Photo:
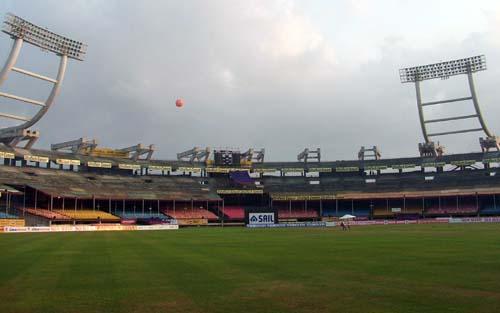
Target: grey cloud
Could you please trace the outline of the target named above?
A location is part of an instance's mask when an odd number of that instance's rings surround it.
[[[401,67],[482,53],[487,54],[491,69],[477,75],[477,84],[483,108],[493,129],[498,129],[499,110],[495,103],[498,96],[494,82],[500,73],[500,51],[487,34],[472,34],[462,42],[444,42],[441,46],[417,50],[404,47],[407,39],[391,34],[378,46],[379,58],[354,66],[335,63],[335,48],[301,13],[298,7],[286,6],[283,12],[269,1],[242,2],[230,1],[205,2],[197,1],[162,2],[158,1],[78,1],[68,5],[66,1],[7,1],[0,10],[11,11],[35,22],[89,43],[88,56],[84,63],[71,62],[61,96],[53,109],[36,127],[42,131],[41,146],[82,136],[95,137],[105,146],[117,147],[139,143],[155,143],[159,149],[156,157],[173,158],[175,153],[193,146],[265,147],[271,160],[293,160],[296,154],[305,147],[322,147],[325,159],[343,159],[354,158],[360,145],[379,145],[385,157],[415,155],[421,137],[412,85],[400,85],[397,70]],[[32,49],[21,61],[49,72],[57,60]],[[465,144],[457,137],[442,138],[442,142],[453,152],[478,150],[477,136],[469,136]],[[448,85],[449,91],[444,94],[436,81],[427,85],[426,96],[434,98],[463,92],[459,83]],[[4,35],[0,43],[0,58],[5,59],[10,42]],[[184,97],[187,105],[182,109],[175,108],[174,102],[177,97]],[[44,94],[43,86],[32,86],[30,93]]]

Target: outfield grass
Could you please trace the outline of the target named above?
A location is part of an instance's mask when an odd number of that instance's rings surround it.
[[[30,234],[0,234],[0,312],[225,312],[470,312],[500,312],[500,224],[477,225],[410,225],[357,227],[346,233],[336,229],[294,229],[194,228],[175,231],[78,233]]]

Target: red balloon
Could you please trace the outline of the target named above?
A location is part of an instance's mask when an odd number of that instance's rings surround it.
[[[175,103],[176,107],[180,107],[179,108],[184,106],[184,100],[182,99],[177,99]]]

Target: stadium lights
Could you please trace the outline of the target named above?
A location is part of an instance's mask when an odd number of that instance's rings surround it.
[[[432,64],[400,69],[399,72],[401,83],[414,83],[416,91],[417,105],[422,132],[425,142],[418,145],[421,156],[440,156],[444,151],[444,147],[431,141],[429,138],[448,135],[482,131],[486,134],[490,141],[498,142],[498,138],[493,135],[489,130],[482,115],[475,89],[473,77],[472,73],[487,70],[485,55],[478,55],[476,56]],[[420,81],[429,80],[439,78],[444,79],[458,75],[467,75],[470,94],[470,96],[427,102],[422,101]],[[458,115],[434,119],[426,119],[424,113],[424,107],[464,101],[472,101],[475,113],[466,115]],[[429,133],[426,125],[448,122],[467,119],[474,119],[478,121],[481,127],[477,128],[457,129],[443,132]]]
[[[19,96],[4,92],[0,92],[0,97],[7,98],[39,107],[37,113],[32,116],[19,116],[3,112],[0,112],[0,118],[24,122],[15,126],[0,129],[0,142],[12,147],[16,147],[21,141],[26,141],[25,149],[30,149],[39,136],[39,132],[29,130],[29,128],[39,121],[47,112],[60,92],[61,85],[64,79],[68,58],[82,61],[86,53],[86,45],[80,42],[63,37],[31,23],[15,15],[9,13],[6,16],[3,26],[2,31],[10,36],[14,41],[8,57],[3,67],[0,71],[0,86],[6,81],[10,73],[14,72],[51,83],[53,85],[50,93],[44,101]],[[37,46],[45,50],[53,52],[60,57],[59,66],[56,77],[53,78],[42,75],[17,67],[16,64],[21,49],[24,42]]]
[[[472,73],[485,70],[487,69],[486,63],[486,59],[484,55],[476,56],[439,63],[413,67],[400,69],[400,78],[402,83],[414,82],[439,78],[445,79],[457,75]]]
[[[58,35],[44,28],[35,25],[15,15],[8,13],[5,19],[2,31],[14,38],[20,38],[27,42],[43,49],[51,51],[59,55],[66,55],[67,57],[82,61],[86,53],[87,46],[81,42],[73,40],[63,36]]]

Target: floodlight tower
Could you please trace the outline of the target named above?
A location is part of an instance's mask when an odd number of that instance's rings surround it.
[[[431,137],[435,137],[456,134],[475,132],[484,132],[488,138],[480,141],[484,151],[483,143],[498,142],[498,138],[491,133],[486,124],[480,109],[473,78],[473,73],[486,70],[486,59],[484,55],[479,55],[471,57],[433,64],[401,69],[399,70],[400,78],[402,83],[414,83],[415,85],[418,111],[421,128],[425,142],[419,144],[419,148],[421,156],[431,156],[442,155],[445,148],[431,141]],[[447,79],[451,76],[456,76],[459,75],[467,75],[468,81],[468,85],[470,92],[470,96],[429,102],[422,102],[420,82],[426,80],[437,79],[435,78]],[[450,117],[435,119],[426,119],[424,115],[424,107],[428,106],[437,105],[461,101],[472,101],[474,108],[475,114],[465,115],[459,115]],[[429,133],[426,124],[447,122],[467,119],[477,119],[481,127],[479,128],[458,129],[450,131],[433,133]]]
[[[69,58],[82,61],[86,53],[86,45],[82,43],[56,34],[44,28],[35,25],[19,17],[9,13],[4,20],[2,31],[10,36],[14,41],[10,53],[4,66],[0,72],[0,87],[8,77],[9,73],[12,71],[38,79],[49,82],[53,84],[50,94],[45,101],[41,101],[27,98],[3,92],[0,92],[0,96],[22,102],[39,107],[39,111],[30,117],[21,116],[0,112],[0,118],[4,118],[22,122],[18,125],[0,129],[0,142],[12,147],[16,147],[21,141],[27,141],[24,147],[29,149],[39,137],[39,132],[28,129],[39,121],[47,112],[55,100],[59,93],[64,77],[68,59]],[[21,68],[15,67],[20,51],[24,42],[28,43],[54,53],[60,57],[58,73],[55,79],[38,74]]]

